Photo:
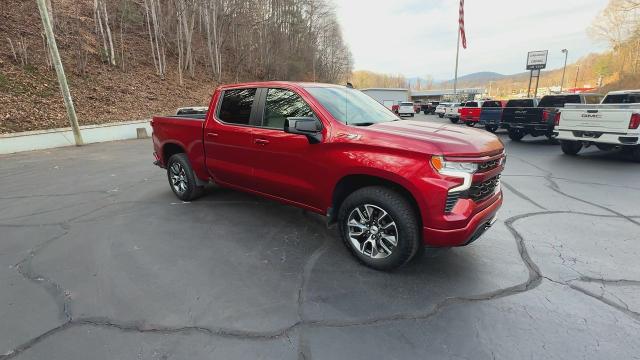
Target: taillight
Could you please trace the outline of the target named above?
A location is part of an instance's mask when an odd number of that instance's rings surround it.
[[[554,118],[554,122],[555,126],[559,126],[560,122],[560,120],[561,112],[556,112]]]
[[[640,113],[635,113],[631,115],[631,116],[629,124],[629,129],[638,129],[640,125]]]
[[[543,110],[542,115],[542,117],[544,121],[548,121],[549,119],[549,111],[547,110]]]

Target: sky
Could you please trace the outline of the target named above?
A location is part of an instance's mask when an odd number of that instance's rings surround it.
[[[606,6],[608,0],[465,0],[465,26],[467,38],[467,49],[460,48],[459,75],[482,71],[491,71],[506,74],[525,72],[526,54],[532,50],[549,50],[547,69],[563,67],[564,57],[560,49],[568,48],[568,63],[572,62],[589,53],[603,51],[607,46],[591,39],[587,33],[587,28],[600,11]],[[435,80],[451,80],[454,74],[459,0],[334,0],[338,17],[346,40],[352,52],[355,70],[369,70],[383,73],[402,74],[408,77],[432,75]]]

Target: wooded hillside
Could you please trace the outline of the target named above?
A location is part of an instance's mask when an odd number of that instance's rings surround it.
[[[351,55],[343,40],[333,7],[327,0],[49,0],[56,36],[77,108],[80,124],[90,124],[144,118],[156,113],[172,111],[178,106],[206,104],[213,89],[218,83],[274,79],[331,82],[343,81],[351,70]],[[36,1],[4,0],[0,13],[0,133],[69,126],[43,35]]]

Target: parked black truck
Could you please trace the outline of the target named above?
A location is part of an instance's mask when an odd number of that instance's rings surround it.
[[[520,141],[525,135],[538,136],[545,136],[551,139],[558,135],[554,132],[555,120],[559,114],[559,109],[563,108],[565,104],[569,103],[586,104],[598,104],[602,98],[602,95],[596,94],[559,94],[557,95],[548,95],[543,97],[538,101],[535,99],[514,99],[508,101],[502,113],[502,126],[508,130],[509,137],[515,141]]]

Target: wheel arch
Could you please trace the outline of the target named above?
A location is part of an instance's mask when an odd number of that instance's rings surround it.
[[[186,149],[181,145],[173,142],[168,142],[162,145],[162,156],[163,164],[166,166],[169,159],[172,156],[179,153],[186,153]]]
[[[333,189],[332,195],[331,208],[328,214],[328,219],[329,223],[336,223],[339,209],[343,202],[350,194],[359,189],[370,186],[383,186],[395,190],[407,199],[416,213],[420,226],[422,226],[422,210],[414,191],[410,190],[410,186],[401,183],[401,180],[394,179],[390,176],[384,176],[362,173],[350,174],[345,176],[338,180]]]

